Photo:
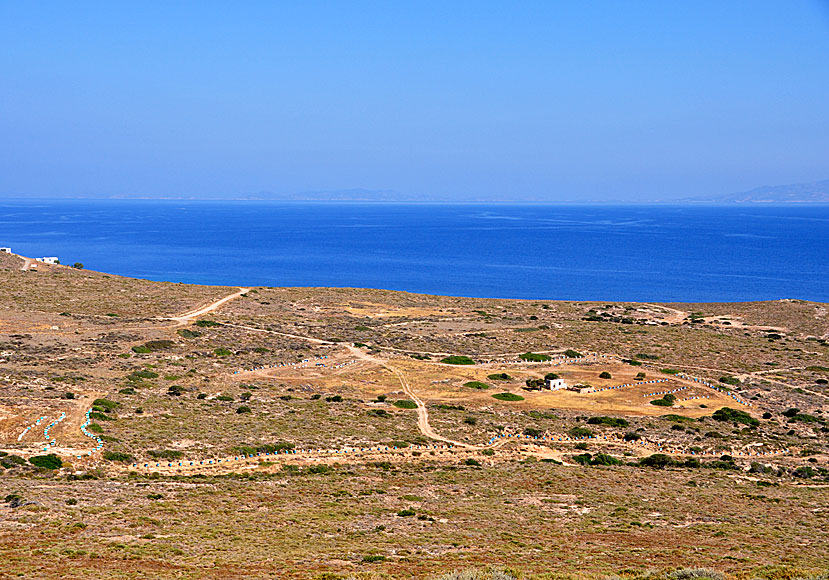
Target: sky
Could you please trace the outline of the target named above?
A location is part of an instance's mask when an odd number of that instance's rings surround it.
[[[759,186],[829,179],[829,4],[827,0],[729,1],[441,1],[150,2],[20,2],[0,0],[0,197],[182,197],[227,199],[358,188],[395,191],[407,196],[447,200],[653,200],[744,191]]]

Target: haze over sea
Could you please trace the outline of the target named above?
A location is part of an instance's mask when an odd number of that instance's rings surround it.
[[[230,202],[117,200],[39,200],[0,202],[0,245],[11,246],[14,252],[31,257],[58,256],[65,265],[81,261],[87,269],[154,280],[223,285],[368,287],[446,295],[541,299],[629,301],[742,301],[792,298],[829,302],[829,206],[691,206],[449,205],[273,202],[243,201]]]

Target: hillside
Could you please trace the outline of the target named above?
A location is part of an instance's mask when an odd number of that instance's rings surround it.
[[[829,305],[802,301],[725,304],[652,304],[470,299],[365,289],[212,287],[150,282],[57,266],[22,272],[19,258],[0,256],[0,496],[5,498],[0,536],[6,575],[32,577],[343,578],[347,577],[430,578],[461,568],[499,566],[515,570],[504,577],[600,578],[612,575],[653,580],[683,580],[692,576],[668,576],[677,568],[711,567],[731,577],[776,579],[812,576],[827,566],[828,536],[823,534],[829,475]],[[551,373],[582,390],[546,390],[543,379]]]
[[[815,182],[773,186],[761,186],[748,191],[716,196],[708,196],[687,198],[680,201],[689,202],[732,203],[829,203],[829,179]]]

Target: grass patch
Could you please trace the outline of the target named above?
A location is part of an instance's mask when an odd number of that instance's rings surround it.
[[[476,364],[474,360],[467,356],[463,355],[454,355],[441,359],[441,363],[447,364],[458,365],[472,365]]]
[[[498,400],[503,401],[510,401],[512,402],[525,400],[523,396],[508,392],[503,392],[492,395],[492,397]]]
[[[483,382],[477,381],[471,381],[464,383],[463,387],[466,387],[481,390],[485,390],[490,388],[490,385]]]

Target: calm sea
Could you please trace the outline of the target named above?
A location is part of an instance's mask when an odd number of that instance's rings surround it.
[[[233,285],[369,287],[448,295],[542,299],[660,301],[738,301],[795,298],[829,302],[829,206],[810,207],[764,206],[755,207],[357,204],[246,202],[121,201],[0,201],[0,244],[27,256],[58,256],[65,265],[80,262],[90,269],[156,280]]]

